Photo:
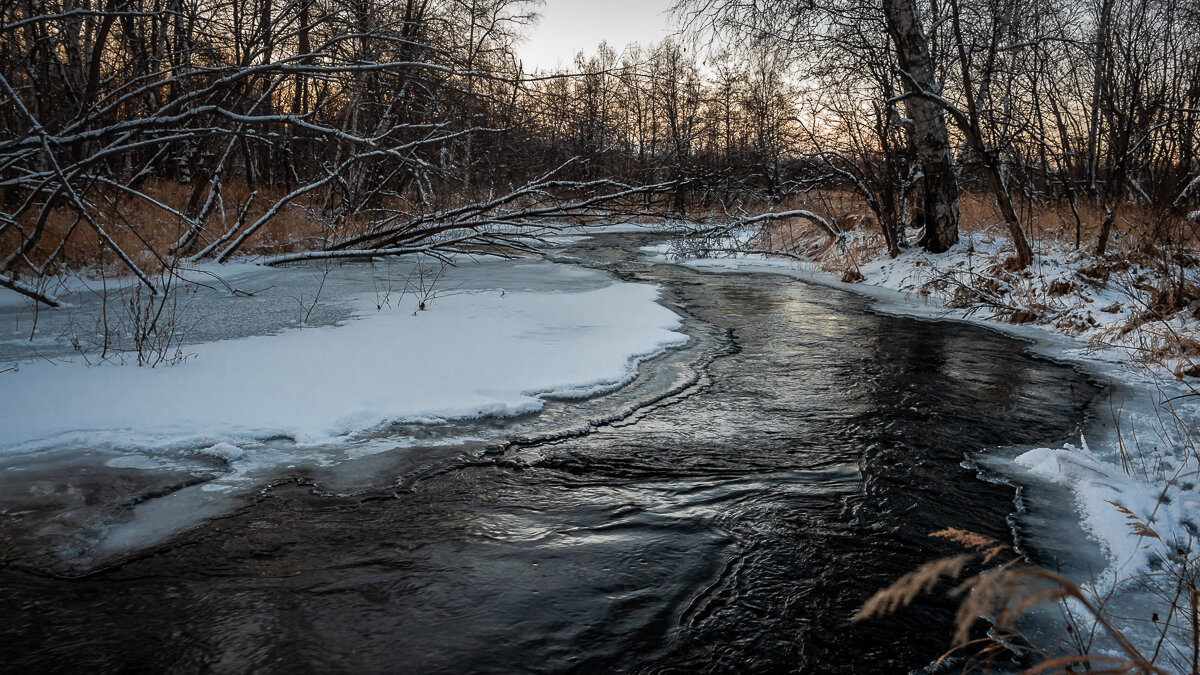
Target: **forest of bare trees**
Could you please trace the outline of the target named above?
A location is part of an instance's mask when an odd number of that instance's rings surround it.
[[[681,0],[675,8],[681,35],[651,46],[581,51],[569,73],[526,72],[515,49],[534,19],[537,5],[513,0],[11,0],[1,5],[0,284],[49,304],[56,302],[37,282],[58,269],[89,267],[136,275],[148,286],[182,260],[226,260],[239,253],[270,253],[271,262],[412,252],[519,251],[564,219],[666,215],[725,223],[768,222],[787,216],[810,222],[835,239],[848,225],[823,204],[833,195],[858,202],[893,254],[909,244],[905,229],[920,228],[917,243],[936,253],[957,242],[960,194],[989,202],[1012,242],[1015,267],[1031,263],[1030,239],[1052,230],[1103,256],[1117,237],[1176,258],[1197,227],[1200,175],[1196,154],[1200,116],[1200,7],[1186,0],[844,0],[744,2],[737,0]]]

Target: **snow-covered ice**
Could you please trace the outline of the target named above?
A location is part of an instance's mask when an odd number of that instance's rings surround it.
[[[659,290],[651,286],[609,282],[596,272],[588,287],[560,291],[547,289],[580,271],[546,263],[507,264],[509,288],[489,288],[469,266],[445,283],[456,291],[430,301],[426,310],[417,310],[418,299],[412,293],[377,310],[378,294],[350,298],[352,317],[336,325],[287,329],[280,333],[185,345],[189,358],[178,365],[150,368],[108,363],[89,366],[80,359],[27,359],[5,374],[0,403],[7,413],[0,422],[0,454],[78,445],[155,449],[245,442],[285,435],[302,444],[324,443],[395,420],[519,414],[534,411],[548,394],[580,396],[630,380],[638,361],[687,340],[679,331],[679,317],[656,302]],[[296,270],[261,270],[257,285],[284,284]],[[466,276],[472,288],[451,285]]]
[[[415,314],[415,298],[383,310],[362,306],[353,318],[340,325],[288,330],[280,334],[188,345],[189,359],[177,365],[152,368],[110,364],[89,366],[80,361],[27,361],[5,376],[0,402],[6,413],[0,424],[0,453],[14,453],[70,445],[154,448],[248,441],[285,435],[305,445],[323,443],[391,421],[421,417],[450,418],[527,413],[540,408],[542,395],[560,393],[580,396],[627,381],[634,375],[635,361],[683,341],[678,316],[656,303],[658,289],[647,285],[615,284],[583,292],[474,291],[441,298]]]

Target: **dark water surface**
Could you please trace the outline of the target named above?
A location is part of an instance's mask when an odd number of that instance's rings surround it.
[[[0,565],[0,661],[7,672],[753,672],[902,673],[928,664],[949,642],[951,606],[927,601],[886,620],[851,625],[848,618],[874,590],[933,557],[958,551],[926,534],[953,526],[1011,541],[1006,517],[1013,509],[1014,488],[981,480],[962,464],[966,454],[997,445],[1058,443],[1075,434],[1096,391],[1083,376],[1064,366],[1029,356],[1021,343],[973,326],[879,316],[858,296],[771,275],[708,274],[671,265],[636,261],[646,235],[603,235],[565,252],[630,280],[663,284],[665,302],[714,336],[713,357],[690,390],[586,435],[445,463],[384,489],[341,496],[302,476],[275,485],[236,514],[209,522],[139,557],[74,580]]]

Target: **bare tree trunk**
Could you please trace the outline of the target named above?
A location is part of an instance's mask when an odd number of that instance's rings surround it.
[[[905,100],[906,113],[913,121],[914,146],[925,176],[926,198],[925,230],[919,244],[931,252],[938,253],[946,251],[958,241],[958,189],[952,168],[950,146],[945,118],[940,107],[920,94],[927,92],[938,93],[934,67],[927,40],[921,28],[914,0],[884,0],[888,29],[897,49],[900,67],[908,76],[903,78],[912,96]]]
[[[968,145],[974,148],[988,175],[990,185],[998,206],[1005,221],[1017,253],[1017,265],[1021,270],[1033,263],[1033,253],[1024,232],[1001,168],[1000,150],[989,147],[985,137],[977,100],[986,100],[986,89],[990,86],[997,50],[998,34],[994,32],[988,54],[984,74],[984,83],[977,92],[971,75],[966,44],[961,25],[961,12],[957,0],[951,0],[953,26],[959,54],[959,61],[968,114],[964,117],[959,111],[955,116],[963,133],[967,136]]]
[[[1094,52],[1093,75],[1088,132],[1087,159],[1087,176],[1089,187],[1093,194],[1098,193],[1097,176],[1099,160],[1099,134],[1101,122],[1101,111],[1108,58],[1108,45],[1110,38],[1111,22],[1114,0],[1103,0],[1100,9],[1100,13],[1093,46]]]

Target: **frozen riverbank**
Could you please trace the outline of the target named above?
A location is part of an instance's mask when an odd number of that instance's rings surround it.
[[[898,259],[880,258],[858,266],[862,281],[848,284],[814,264],[778,257],[740,253],[710,258],[688,257],[687,248],[665,244],[645,249],[653,256],[712,271],[774,272],[859,293],[874,299],[877,311],[897,315],[969,321],[1029,340],[1034,353],[1074,364],[1110,385],[1079,440],[1059,447],[994,448],[978,459],[983,467],[1022,486],[1028,512],[1017,516],[1018,536],[1054,556],[1041,562],[1061,568],[1114,609],[1121,629],[1151,650],[1165,629],[1181,639],[1190,635],[1191,625],[1165,626],[1182,618],[1171,608],[1176,572],[1196,558],[1194,543],[1200,535],[1200,498],[1195,430],[1200,422],[1200,402],[1191,379],[1177,377],[1191,366],[1186,358],[1170,358],[1148,364],[1143,357],[1154,334],[1121,330],[1133,317],[1145,310],[1122,287],[1134,284],[1141,269],[1126,270],[1092,286],[1082,286],[1071,276],[1088,263],[1082,256],[1044,250],[1025,286],[1030,301],[1054,308],[1053,320],[1013,324],[1012,305],[998,303],[990,309],[963,302],[965,278],[983,269],[983,261],[999,259],[1004,241],[971,239],[939,257],[909,248]],[[1197,323],[1186,310],[1157,322],[1149,328],[1193,334]],[[1187,645],[1180,639],[1164,641],[1160,663],[1183,663]],[[1017,276],[1005,296],[1017,295],[1022,282]],[[1044,291],[1051,287],[1063,290],[1051,298]],[[1043,286],[1041,296],[1028,289]]]
[[[540,413],[550,401],[597,396],[629,385],[645,360],[687,342],[679,316],[658,302],[660,290],[653,285],[621,283],[601,272],[542,261],[481,259],[450,268],[403,260],[320,269],[236,266],[216,285],[189,288],[177,306],[182,361],[138,368],[128,352],[100,360],[90,341],[74,348],[107,308],[114,323],[120,318],[120,293],[105,299],[86,288],[66,297],[71,306],[60,312],[42,312],[33,331],[29,311],[18,302],[0,308],[6,340],[0,343],[0,407],[0,490],[11,527],[45,544],[51,559],[72,560],[86,567],[92,560],[155,543],[206,518],[224,514],[257,489],[291,475],[320,470],[326,484],[346,491],[377,486],[375,457],[413,456],[389,467],[416,467],[470,447],[500,442],[511,433],[552,433],[612,413],[598,403],[578,422],[561,413],[549,422]],[[233,295],[228,287],[254,293]]]
[[[344,300],[350,315],[336,325],[282,329],[279,333],[183,345],[188,357],[181,363],[153,368],[108,363],[88,364],[81,357],[18,361],[4,377],[0,401],[7,413],[0,425],[0,453],[9,454],[68,446],[119,447],[150,450],[229,443],[234,445],[285,436],[304,446],[325,443],[393,421],[523,414],[539,409],[543,395],[580,397],[623,384],[633,378],[636,362],[687,339],[676,330],[679,318],[655,302],[659,291],[647,285],[613,284],[564,292],[545,288],[571,275],[548,264],[527,265],[527,287],[480,289],[479,269],[467,267],[445,279],[450,288],[470,279],[477,287],[429,301],[427,310],[417,310],[419,299],[410,294],[379,310],[373,297],[350,297]],[[257,282],[285,286],[295,270],[274,270]],[[339,274],[326,285],[355,284],[359,280]]]
[[[299,466],[238,502],[239,507],[81,579],[66,580],[7,566],[1,599],[0,658],[30,670],[107,672],[189,662],[203,669],[276,670],[301,666],[321,671],[550,672],[722,671],[907,672],[925,667],[943,651],[955,610],[947,598],[923,597],[906,614],[852,625],[848,620],[874,590],[954,546],[926,535],[951,526],[1006,539],[1014,488],[975,479],[976,470],[962,466],[963,453],[1004,443],[1062,443],[1074,438],[1096,390],[1074,369],[1028,355],[1021,343],[975,326],[879,315],[866,298],[773,275],[718,275],[646,260],[636,252],[657,234],[601,234],[565,245],[553,258],[601,268],[617,278],[662,287],[660,301],[680,315],[689,343],[643,363],[633,383],[597,398],[549,402],[538,415],[447,423],[460,433],[495,424],[488,432],[512,439],[511,429],[564,415],[581,423],[562,435],[538,427],[535,439],[463,451],[443,447],[440,461],[411,471],[394,461],[420,451],[416,446],[317,468]],[[145,501],[175,510],[201,489]],[[405,441],[410,429],[387,428],[369,446]],[[607,398],[620,404],[607,415],[589,412]],[[135,646],[113,638],[133,632],[144,637]],[[329,477],[357,465],[354,476]]]

